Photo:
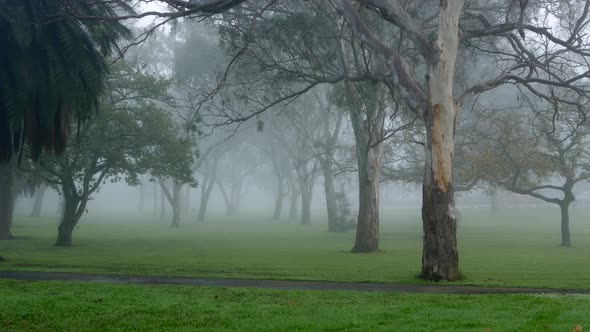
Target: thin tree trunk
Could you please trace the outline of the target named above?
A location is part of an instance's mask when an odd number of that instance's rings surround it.
[[[570,203],[568,202],[563,202],[558,206],[560,206],[561,216],[561,246],[564,247],[571,247],[571,240],[569,222],[569,209]]]
[[[153,185],[153,215],[154,217],[157,216],[158,210],[158,194],[157,196],[158,190],[158,185],[154,180]]]
[[[43,182],[35,191],[33,208],[31,213],[31,217],[38,218],[41,216],[41,212],[43,203],[44,196],[47,189],[47,185]]]
[[[190,186],[186,185],[186,190],[183,196],[182,197],[182,203],[183,201],[182,208],[182,214],[183,216],[188,218],[190,215]]]
[[[212,157],[215,158],[212,165],[209,169],[210,174],[207,174],[206,178],[204,181],[203,186],[201,192],[201,197],[198,216],[197,221],[200,222],[204,222],[205,220],[208,204],[209,199],[213,188],[216,181],[216,175],[218,162],[218,158]]]
[[[292,191],[291,194],[290,202],[289,217],[291,219],[296,219],[298,214],[297,212],[298,210],[298,203],[299,193],[296,191]]]
[[[312,191],[313,186],[308,184],[302,185],[301,196],[301,212],[300,225],[311,225],[311,206],[313,190]]]
[[[230,202],[229,215],[232,216],[236,215],[239,212],[242,189],[243,180],[242,176],[238,174],[233,176],[231,196]]]
[[[332,170],[331,166],[329,162],[326,158],[321,158],[320,162],[322,169],[324,181],[324,189],[326,204],[328,223],[328,232],[337,232],[337,206],[334,187]]]
[[[166,216],[166,198],[165,193],[162,187],[162,184],[160,184],[160,219],[164,219]]]
[[[453,93],[455,66],[458,52],[459,36],[459,20],[464,0],[440,0],[438,37],[436,44],[439,50],[434,59],[429,65],[428,95],[430,104],[424,115],[424,120],[427,134],[426,155],[426,165],[423,188],[423,203],[422,212],[424,239],[423,248],[421,277],[427,280],[445,280],[452,281],[460,279],[456,233],[457,227],[456,222],[453,180],[454,144],[455,125],[460,105],[456,105]]]
[[[15,200],[13,187],[14,185],[14,171],[12,165],[9,163],[0,163],[0,240],[12,239],[13,237],[11,230],[13,217],[14,203]]]
[[[139,191],[138,210],[138,212],[142,213],[144,209],[145,201],[145,189],[143,185],[144,184],[140,185],[138,189]]]
[[[159,178],[160,188],[162,193],[171,206],[172,210],[172,215],[171,228],[177,228],[180,226],[181,214],[181,191],[183,184],[174,179],[171,180],[172,184],[172,192],[168,189],[166,182],[163,178]]]
[[[498,193],[497,189],[493,188],[490,194],[490,198],[491,212],[493,214],[498,214],[500,211],[500,205],[499,200]]]
[[[272,220],[280,220],[282,213],[283,202],[284,194],[284,180],[281,178],[277,176],[277,180],[278,184],[277,193],[275,200],[275,204],[272,217]]]

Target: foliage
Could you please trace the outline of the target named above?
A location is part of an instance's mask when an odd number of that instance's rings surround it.
[[[139,184],[139,176],[149,172],[158,176],[165,174],[182,178],[189,182],[194,181],[190,169],[192,161],[192,146],[177,136],[177,130],[171,117],[164,109],[170,98],[167,93],[169,82],[143,72],[141,64],[119,64],[116,72],[108,82],[108,94],[103,97],[99,115],[81,125],[79,133],[69,139],[65,153],[61,157],[48,155],[42,156],[37,164],[31,164],[34,173],[42,177],[50,184],[62,186],[68,184],[75,187],[74,193],[83,200],[87,200],[100,186],[107,179],[114,183],[124,179],[130,186]]]
[[[110,18],[117,15],[110,2],[35,0],[12,1],[2,0],[0,4],[0,75],[0,149],[0,161],[10,159],[13,153],[21,148],[25,140],[30,142],[32,159],[37,159],[43,149],[63,153],[72,122],[80,124],[88,119],[98,109],[100,95],[103,90],[107,72],[106,59],[112,55],[121,39],[130,36],[129,30],[119,22],[112,20],[78,20],[69,13],[76,13],[81,15]]]

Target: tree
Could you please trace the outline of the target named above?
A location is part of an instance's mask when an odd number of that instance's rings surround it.
[[[478,130],[482,138],[470,157],[474,170],[485,170],[486,180],[518,194],[530,196],[559,206],[561,218],[561,247],[568,247],[572,246],[569,222],[569,207],[575,199],[573,189],[578,182],[590,179],[590,151],[586,148],[590,142],[590,128],[586,114],[564,105],[537,102],[525,97],[528,102],[522,108],[531,107],[534,112],[525,113],[514,111],[509,113],[491,110],[479,117],[488,121],[481,121]],[[553,107],[561,107],[558,117],[553,117],[554,111]]]
[[[335,11],[343,13],[345,24],[354,30],[353,40],[364,44],[385,64],[369,74],[393,87],[398,86],[406,102],[425,125],[426,132],[422,214],[424,237],[421,276],[428,280],[456,280],[460,278],[457,246],[453,178],[456,124],[463,105],[470,97],[507,83],[519,84],[541,99],[553,100],[547,88],[553,86],[566,87],[580,94],[588,94],[582,84],[589,71],[571,73],[570,69],[588,61],[587,40],[583,37],[589,20],[590,1],[564,3],[560,1],[531,2],[523,1],[520,6],[515,6],[513,1],[469,1],[465,7],[462,0],[444,0],[435,5],[427,1],[402,2],[391,0],[342,0],[333,2]],[[467,52],[500,58],[498,71],[460,89],[455,79],[457,61]],[[358,78],[348,74],[340,75],[313,75],[319,61],[312,62],[312,67],[301,61],[287,62],[301,66],[310,76],[291,71],[289,76],[304,80],[309,85],[292,94],[287,94],[250,115],[239,118],[243,120],[253,117],[279,102],[300,94],[323,82],[353,81]],[[281,6],[284,2],[272,1],[265,6],[255,7],[242,26],[256,26],[259,32],[262,21],[275,18],[275,26],[285,27],[280,19],[293,14],[290,8],[253,22],[274,5]],[[308,25],[309,36],[331,30],[325,26],[326,17],[321,20]],[[245,34],[245,47],[238,47],[240,56],[248,53],[255,28]],[[179,4],[184,10],[205,8],[202,1]],[[307,51],[311,49],[310,44],[299,45],[294,43],[285,50],[303,49]],[[372,27],[377,22],[387,22],[390,28],[377,30]],[[228,3],[228,6],[249,5],[257,1]],[[318,2],[304,1],[317,9]],[[305,7],[301,2],[290,7]],[[274,64],[274,69],[281,68],[279,62]],[[570,100],[560,100],[570,104],[577,104]],[[327,55],[316,59],[331,59]],[[241,10],[238,15],[248,15]],[[552,22],[553,32],[547,22]]]
[[[161,95],[163,83],[141,72],[141,68],[129,66],[121,69],[109,81],[109,94],[103,98],[100,115],[82,124],[77,135],[69,139],[67,148],[62,156],[42,155],[37,163],[31,163],[27,171],[40,177],[48,183],[59,189],[64,199],[64,213],[58,229],[57,246],[71,246],[73,231],[86,209],[89,201],[94,193],[98,191],[102,183],[108,179],[113,182],[123,179],[131,185],[139,185],[139,175],[149,171],[159,175],[161,167],[167,163],[158,160],[161,155],[177,154],[174,163],[178,169],[192,161],[190,151],[178,140],[169,115],[153,104],[153,98]]]
[[[78,12],[88,16],[112,18],[118,14],[109,2],[70,1],[66,6],[62,1],[39,0],[2,1],[0,5],[0,35],[6,36],[0,40],[0,83],[0,157],[0,163],[11,159],[14,153],[22,148],[22,143],[26,141],[30,144],[30,152],[33,159],[37,159],[43,149],[63,152],[72,120],[76,123],[86,121],[98,107],[100,93],[104,90],[104,83],[107,73],[106,59],[117,49],[117,42],[131,35],[129,30],[117,20],[80,20],[64,14],[65,10]],[[125,5],[128,12],[132,9]]]
[[[14,204],[16,197],[14,191],[14,173],[15,171],[13,165],[6,163],[0,163],[0,239],[3,240],[12,239],[13,236],[11,231],[13,214]]]
[[[226,216],[234,216],[239,212],[241,199],[244,189],[244,182],[251,174],[255,172],[260,163],[259,157],[248,141],[248,137],[241,132],[237,132],[230,137],[227,143],[227,149],[224,154],[219,166],[220,176],[217,177],[217,184],[223,197],[226,207]]]
[[[99,96],[104,87],[104,82],[107,72],[105,58],[111,55],[120,40],[130,35],[128,29],[118,21],[82,21],[67,15],[61,15],[66,8],[88,15],[112,18],[117,15],[109,3],[75,1],[65,8],[61,2],[44,0],[0,1],[0,35],[4,36],[0,41],[0,101],[0,196],[2,208],[0,215],[0,238],[11,238],[10,229],[14,200],[14,157],[17,152],[22,155],[23,143],[29,142],[32,159],[37,159],[43,149],[64,152],[72,117],[79,123],[87,119],[97,108]]]

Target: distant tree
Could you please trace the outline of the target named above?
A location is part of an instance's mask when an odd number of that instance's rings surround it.
[[[561,247],[571,247],[569,208],[575,199],[573,189],[577,183],[590,179],[590,124],[587,119],[587,115],[570,106],[537,102],[527,99],[530,102],[522,107],[533,107],[533,112],[525,113],[513,111],[508,113],[491,109],[480,117],[479,133],[481,140],[470,156],[472,166],[475,171],[486,175],[485,180],[518,194],[530,196],[559,206],[561,213]],[[554,107],[560,107],[559,115],[554,117],[555,112]]]
[[[41,212],[43,204],[44,197],[46,192],[49,186],[45,183],[41,183],[36,189],[33,198],[33,205],[31,215],[31,217],[38,218],[41,216]]]

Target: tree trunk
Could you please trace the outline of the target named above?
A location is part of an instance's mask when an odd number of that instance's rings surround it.
[[[357,253],[376,252],[379,248],[379,182],[382,159],[382,147],[380,143],[377,147],[369,148],[365,158],[359,153],[359,175],[359,211],[357,223],[356,240],[352,252]]]
[[[65,210],[65,200],[63,195],[60,191],[59,193],[58,204],[58,220],[62,220],[64,218]]]
[[[72,236],[73,232],[76,222],[74,219],[75,212],[74,211],[73,202],[68,203],[68,201],[66,198],[63,217],[58,228],[58,236],[54,246],[67,247],[71,247],[72,243]]]
[[[299,193],[295,191],[294,190],[291,194],[290,202],[289,217],[291,219],[296,219],[298,214],[297,212],[298,208],[297,209],[298,203]]]
[[[141,185],[140,185],[138,189],[139,191],[138,210],[138,212],[142,213],[144,209],[145,201],[145,195],[144,188],[143,184]]]
[[[86,208],[87,200],[76,196],[73,192],[75,192],[75,186],[74,189],[68,192],[68,188],[64,188],[64,210],[63,217],[58,228],[58,236],[54,246],[65,247],[72,247],[72,235],[75,228]]]
[[[190,216],[190,186],[187,185],[186,188],[184,195],[182,195],[182,215],[187,218]]]
[[[43,183],[35,190],[33,208],[31,213],[31,217],[38,218],[41,216],[41,211],[44,197],[45,191],[46,193],[47,185]]]
[[[445,280],[452,281],[460,279],[456,232],[456,222],[453,183],[454,137],[456,120],[460,105],[456,105],[453,93],[454,76],[459,44],[459,22],[464,0],[441,0],[439,12],[439,26],[436,44],[438,51],[429,65],[428,97],[430,103],[424,114],[424,119],[427,135],[425,172],[423,188],[423,200],[422,215],[424,236],[421,277],[427,280]]]
[[[14,204],[15,199],[13,187],[14,183],[14,171],[12,165],[9,163],[0,163],[0,240],[5,240],[14,238],[11,232]]]
[[[494,214],[498,214],[500,211],[500,205],[499,200],[498,193],[497,189],[492,189],[490,195],[491,213]]]
[[[158,210],[158,194],[157,196],[158,190],[158,185],[154,180],[153,185],[153,204],[154,202],[153,209],[153,215],[154,217],[157,216]]]
[[[357,253],[363,253],[374,252],[378,250],[379,238],[379,182],[381,170],[383,152],[382,141],[384,137],[383,129],[385,121],[385,103],[384,99],[387,93],[384,89],[381,89],[374,99],[374,104],[365,104],[366,109],[359,105],[354,108],[350,108],[350,116],[356,145],[359,188],[359,208],[355,244],[350,252]]]
[[[560,204],[561,216],[561,246],[564,247],[571,247],[571,240],[569,224],[569,209],[570,203],[568,202],[563,202]]]
[[[173,187],[172,200],[170,201],[172,208],[172,217],[171,228],[180,228],[181,212],[181,197],[180,192],[183,185],[174,180],[173,179]]]
[[[209,198],[213,188],[216,181],[216,175],[218,162],[218,158],[212,157],[216,159],[214,159],[212,164],[209,168],[210,173],[206,175],[203,185],[201,189],[201,196],[198,216],[197,221],[200,222],[204,222],[208,205]]]
[[[172,215],[171,228],[177,228],[180,226],[181,214],[181,191],[183,184],[175,179],[171,179],[172,187],[172,192],[168,189],[166,182],[162,177],[159,180],[161,190],[163,195],[171,206],[172,210]]]
[[[337,232],[337,227],[336,225],[338,221],[337,218],[338,213],[337,210],[337,204],[336,200],[335,193],[332,170],[330,162],[325,158],[321,158],[320,162],[322,169],[324,181],[324,189],[326,204],[328,223],[328,232]]]
[[[302,185],[301,196],[301,212],[300,225],[311,225],[311,206],[313,190],[313,186],[308,184],[306,185]]]
[[[277,190],[277,194],[275,198],[275,204],[273,213],[272,217],[272,220],[280,220],[282,213],[283,202],[284,194],[284,180],[279,176],[277,176],[278,186]]]
[[[164,191],[162,188],[162,183],[160,186],[160,219],[164,219],[166,216],[166,199]]]
[[[235,174],[231,177],[233,178],[231,190],[230,206],[228,212],[228,216],[232,216],[236,215],[239,211],[240,207],[240,202],[242,190],[243,178],[241,174]]]

